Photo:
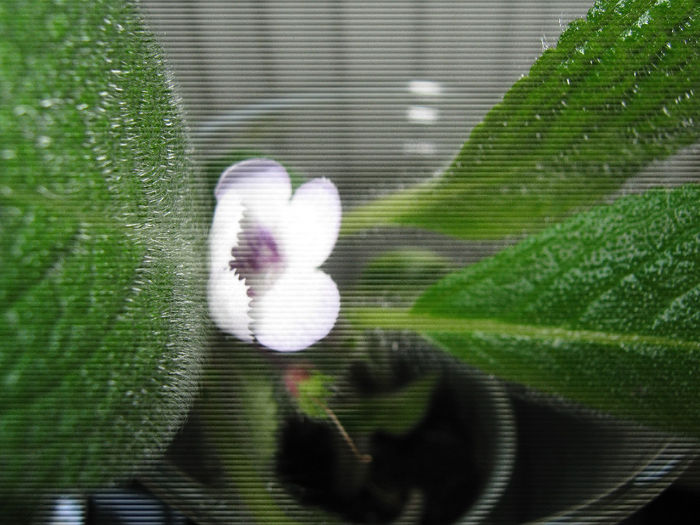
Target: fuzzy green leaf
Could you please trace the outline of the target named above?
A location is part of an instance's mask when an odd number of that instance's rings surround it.
[[[274,456],[276,448],[276,435],[279,422],[278,406],[274,393],[276,377],[269,363],[257,349],[237,343],[227,344],[219,342],[211,347],[211,362],[204,372],[203,392],[198,409],[204,423],[208,439],[223,465],[225,479],[231,483],[249,513],[260,523],[294,524],[294,520],[285,516],[267,486],[274,477]]]
[[[495,238],[540,228],[550,221],[593,203],[621,185],[629,177],[653,161],[664,157],[700,139],[700,112],[698,86],[700,75],[700,6],[695,0],[604,0],[596,3],[585,20],[574,21],[560,37],[557,47],[544,52],[525,77],[518,81],[475,129],[443,177],[355,209],[344,218],[345,233],[380,224],[414,226],[465,238]]]
[[[133,471],[138,462],[160,450],[181,422],[196,384],[202,313],[195,277],[202,231],[195,208],[196,189],[192,184],[182,125],[157,47],[145,31],[133,5],[117,0],[100,0],[87,5],[76,0],[60,3],[43,0],[31,2],[7,1],[0,4],[0,208],[0,386],[0,507],[39,496],[43,491],[89,488]]]
[[[411,311],[361,310],[352,313],[356,323],[366,326],[410,329],[423,334],[453,355],[498,376],[608,412],[665,429],[700,437],[700,186],[689,186],[671,191],[653,191],[645,195],[625,198],[610,206],[597,208],[549,229],[497,255],[444,278],[420,297]]]

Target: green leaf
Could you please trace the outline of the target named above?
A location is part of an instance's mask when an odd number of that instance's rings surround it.
[[[158,50],[132,5],[118,0],[58,3],[42,0],[33,2],[7,1],[0,4],[0,207],[0,387],[0,499],[4,508],[25,498],[29,502],[45,491],[90,488],[131,472],[142,460],[158,452],[178,427],[188,407],[198,368],[202,312],[198,286],[198,262],[203,236],[182,124]]]
[[[421,421],[426,412],[438,378],[437,373],[432,373],[420,379],[413,381],[399,390],[385,393],[339,401],[333,405],[337,416],[347,431],[351,433],[368,433],[380,430],[397,434],[401,434],[407,432]]]
[[[296,402],[300,411],[304,414],[312,418],[327,419],[328,415],[324,408],[327,404],[328,400],[332,394],[331,387],[334,381],[332,377],[315,370],[310,370],[307,378],[298,380],[298,394],[296,398]]]
[[[562,35],[556,48],[545,51],[525,78],[520,79],[472,132],[467,142],[442,177],[357,208],[344,217],[344,234],[380,224],[414,226],[465,238],[495,238],[537,229],[577,208],[587,207],[622,184],[624,180],[655,160],[661,159],[700,139],[700,117],[697,80],[700,76],[700,5],[694,0],[625,1],[606,0],[596,3],[585,20],[574,21]]]
[[[297,393],[295,399],[298,409],[308,417],[326,420],[333,420],[330,414],[334,415],[346,431],[352,433],[368,433],[380,430],[399,434],[406,432],[418,423],[425,413],[437,381],[437,375],[433,373],[412,382],[398,390],[370,395],[348,395],[333,397],[332,386],[335,379],[314,369],[306,372],[307,376],[297,380],[295,387]],[[331,421],[334,425],[337,421]]]
[[[647,195],[623,198],[611,206],[597,208],[551,228],[499,254],[444,278],[420,297],[411,311],[362,309],[350,313],[355,322],[366,327],[401,328],[417,331],[454,355],[492,374],[623,417],[700,438],[700,186],[693,185],[670,191],[651,191]]]
[[[225,477],[245,505],[251,516],[259,523],[270,523],[291,524],[296,522],[286,516],[268,489],[268,485],[274,478],[274,458],[279,415],[274,393],[276,376],[261,352],[257,348],[237,343],[228,344],[220,342],[212,347],[210,364],[205,371],[202,397],[199,403],[199,412],[204,421],[207,435],[218,455],[224,469]]]
[[[197,411],[203,421],[206,435],[223,468],[223,485],[217,480],[217,489],[240,499],[241,505],[234,510],[250,517],[246,522],[291,525],[306,523],[336,523],[335,519],[321,510],[302,506],[287,493],[279,483],[275,470],[275,456],[278,451],[280,424],[285,414],[284,403],[278,403],[276,391],[283,382],[269,357],[256,347],[220,336],[210,347],[210,361],[204,372],[202,395],[198,402]],[[211,520],[218,520],[217,509],[212,509]]]

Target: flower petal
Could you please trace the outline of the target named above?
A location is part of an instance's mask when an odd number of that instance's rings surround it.
[[[291,185],[289,177],[284,167],[277,162],[267,159],[249,159],[233,165],[223,172],[215,189],[216,199],[220,200],[225,196],[232,192],[239,196],[251,218],[263,224],[273,226],[277,224],[281,211],[285,209],[291,196]]]
[[[250,299],[248,295],[248,287],[238,274],[231,270],[232,248],[237,246],[244,210],[241,198],[236,192],[226,192],[218,201],[209,235],[210,273],[208,287],[208,300],[210,316],[217,326],[222,330],[246,341],[252,341],[250,309]]]
[[[280,231],[280,236],[284,254],[288,265],[295,268],[315,268],[321,265],[330,254],[337,239],[341,221],[341,204],[337,188],[330,180],[323,178],[318,178],[305,183],[297,189],[288,208],[285,222]]]
[[[308,270],[304,272],[285,272],[263,296],[253,301],[253,312],[255,337],[263,345],[274,350],[286,352],[304,349],[327,335],[335,324],[340,308],[340,297],[337,287],[331,278],[320,270]]]
[[[248,288],[243,280],[234,271],[228,270],[224,272],[213,272],[210,276],[208,287],[208,303],[210,316],[219,329],[235,336],[243,341],[252,342],[250,307],[250,298],[247,293]]]
[[[221,271],[230,271],[229,262],[232,258],[231,250],[238,245],[244,209],[241,198],[234,192],[229,192],[222,196],[218,201],[215,211],[209,235],[210,272]]]

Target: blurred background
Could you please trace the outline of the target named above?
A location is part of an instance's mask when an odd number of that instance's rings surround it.
[[[308,177],[330,176],[339,187],[345,205],[440,172],[486,113],[531,66],[546,48],[553,47],[569,22],[586,15],[592,0],[502,0],[462,2],[435,0],[380,1],[328,0],[305,2],[279,0],[142,0],[147,21],[164,47],[182,101],[198,157],[208,163],[237,151],[272,154]],[[700,156],[696,145],[663,164],[654,166],[625,186],[628,192],[660,184],[676,184],[692,177]]]

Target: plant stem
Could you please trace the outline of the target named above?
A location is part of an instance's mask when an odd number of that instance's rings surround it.
[[[493,319],[451,318],[426,315],[399,308],[376,307],[348,308],[344,314],[350,322],[359,328],[370,329],[376,328],[388,330],[409,330],[422,334],[430,333],[485,334],[507,337],[523,337],[532,339],[549,340],[557,339],[562,341],[598,344],[610,346],[618,346],[626,344],[650,344],[690,351],[700,351],[700,342],[696,341],[643,334],[632,334],[564,328],[555,326],[511,323]]]
[[[337,428],[341,435],[360,462],[364,463],[368,463],[372,461],[372,455],[361,453],[354,442],[345,429],[335,414],[329,407],[319,400],[313,397],[309,398],[325,412]]]

